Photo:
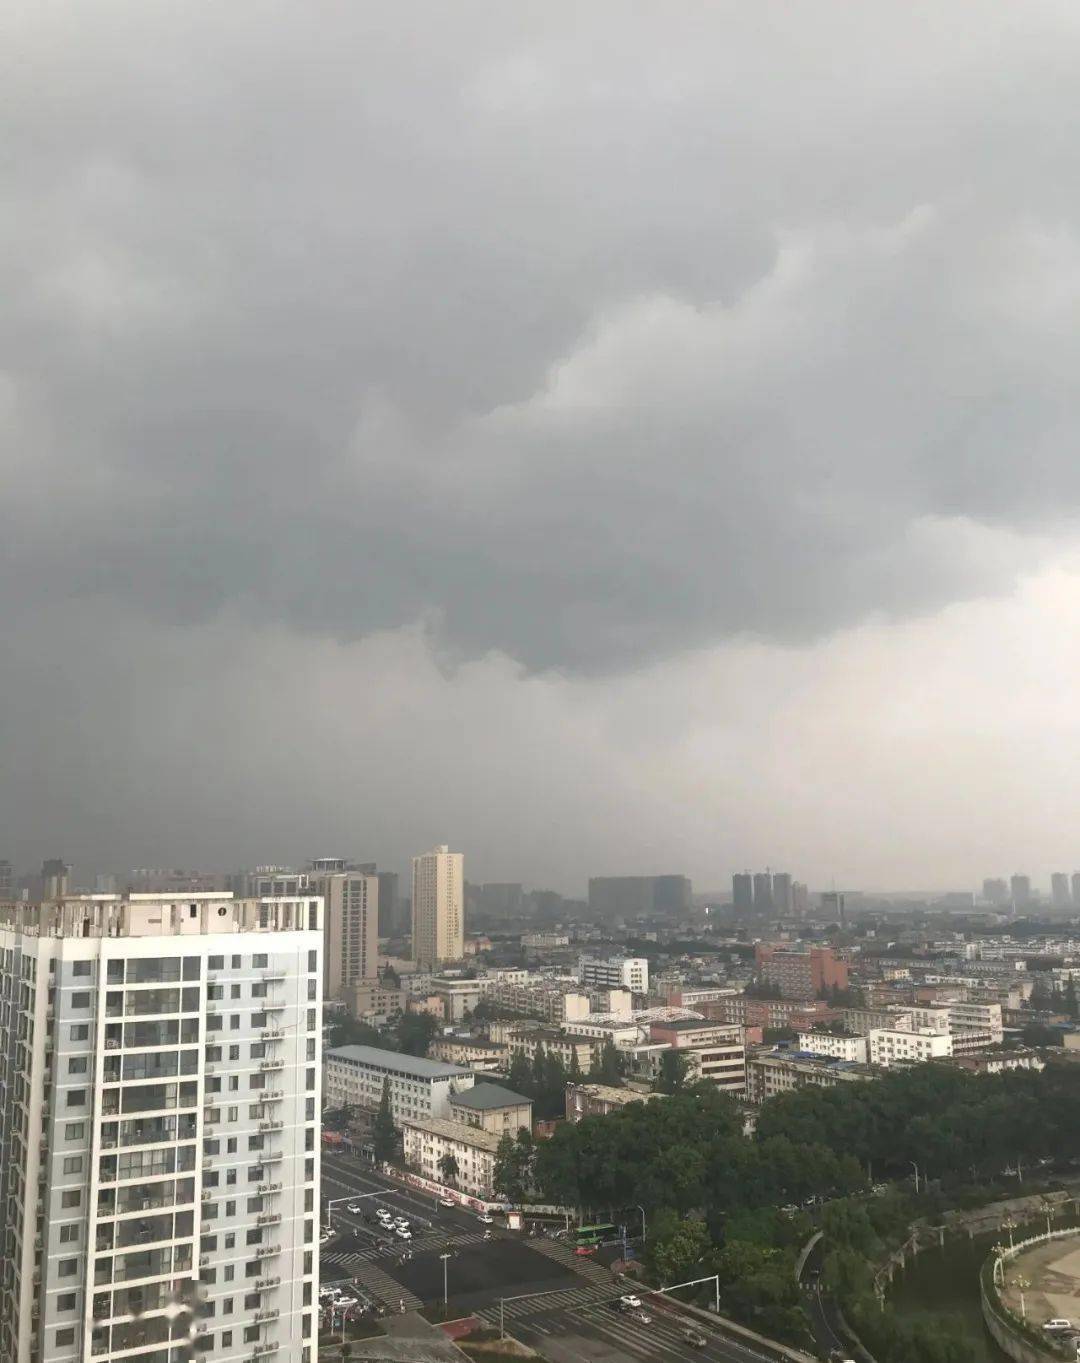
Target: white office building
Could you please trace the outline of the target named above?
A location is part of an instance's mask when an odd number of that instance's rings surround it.
[[[450,1097],[472,1087],[475,1081],[474,1072],[464,1067],[375,1047],[350,1045],[325,1052],[324,1095],[327,1107],[361,1106],[373,1111],[379,1107],[385,1082],[389,1081],[390,1109],[396,1125],[404,1121],[448,1117]]]
[[[463,854],[450,851],[445,844],[412,859],[412,944],[413,958],[421,967],[432,968],[442,962],[460,960],[464,954],[464,887]]]
[[[317,1358],[318,1218],[322,905],[318,898],[235,900],[227,893],[69,897],[48,906],[8,905],[0,914],[0,1352],[5,1363],[178,1363],[195,1352],[209,1363],[245,1363],[266,1358],[311,1363]]]
[[[822,1032],[798,1032],[798,1043],[799,1051],[807,1054],[837,1059],[847,1062],[864,1064],[868,1062],[868,1039],[863,1036],[840,1036]]]
[[[952,1038],[947,1032],[925,1030],[903,1030],[873,1029],[868,1036],[869,1063],[885,1067],[922,1063],[934,1059],[950,1057],[953,1053]]]
[[[649,986],[648,958],[615,957],[604,959],[582,956],[579,960],[579,982],[585,988],[625,989],[637,994],[647,994]]]

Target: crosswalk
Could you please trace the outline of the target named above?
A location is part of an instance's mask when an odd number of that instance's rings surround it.
[[[598,1310],[617,1300],[620,1294],[618,1287],[612,1282],[609,1275],[606,1284],[584,1282],[578,1286],[505,1301],[502,1310],[503,1320],[507,1322],[558,1312],[567,1312],[575,1309]],[[500,1304],[496,1302],[476,1312],[490,1324],[499,1324]]]
[[[504,1321],[508,1333],[524,1336],[540,1347],[545,1337],[574,1334],[601,1340],[628,1358],[653,1363],[657,1360],[699,1360],[709,1356],[709,1344],[704,1351],[688,1343],[684,1338],[685,1320],[651,1309],[647,1301],[644,1306],[652,1321],[649,1326],[613,1308],[610,1292],[604,1297],[594,1288],[592,1299],[580,1301],[568,1309],[559,1309],[555,1298],[504,1304]],[[498,1303],[478,1313],[496,1329],[500,1323]],[[723,1342],[711,1337],[710,1342],[723,1346]]]
[[[444,1230],[429,1230],[413,1237],[410,1241],[377,1242],[358,1251],[322,1250],[320,1262],[348,1266],[361,1261],[394,1263],[405,1253],[441,1252],[449,1242],[452,1248],[478,1244],[484,1241],[484,1234],[478,1231],[454,1232],[448,1233]]]
[[[346,1271],[346,1275],[358,1283],[383,1306],[396,1307],[403,1301],[406,1310],[419,1309],[423,1303],[418,1297],[394,1279],[369,1259],[357,1254],[336,1254],[332,1253],[322,1255],[321,1262],[330,1262]]]
[[[524,1241],[531,1249],[569,1267],[578,1275],[596,1282],[603,1282],[610,1286],[612,1282],[612,1276],[609,1270],[589,1257],[576,1256],[571,1248],[558,1241],[545,1238],[533,1238]]]

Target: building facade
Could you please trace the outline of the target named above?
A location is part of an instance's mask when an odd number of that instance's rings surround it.
[[[746,1055],[743,1029],[738,1026],[688,1020],[665,1023],[651,1023],[650,1038],[654,1044],[665,1045],[685,1054],[689,1062],[688,1078],[693,1081],[706,1080],[734,1096],[743,1096],[746,1088]]]
[[[314,887],[325,902],[324,995],[329,1000],[347,1001],[351,989],[358,984],[378,982],[378,949],[379,881],[377,875],[351,871],[344,871],[313,877]]]
[[[923,1030],[895,1030],[877,1029],[870,1032],[868,1038],[869,1063],[887,1068],[896,1065],[906,1065],[924,1063],[930,1060],[949,1057],[953,1055],[952,1037],[946,1032]]]
[[[868,1042],[865,1036],[839,1036],[823,1032],[811,1031],[798,1033],[798,1046],[800,1051],[808,1054],[832,1058],[854,1063],[868,1063]]]
[[[426,1178],[476,1198],[487,1201],[492,1199],[495,1157],[501,1137],[483,1129],[461,1124],[445,1119],[432,1118],[425,1120],[407,1120],[401,1126],[406,1167]]]
[[[582,956],[579,960],[579,980],[583,988],[622,988],[638,994],[647,994],[649,986],[649,970],[647,957],[614,957],[605,959]]]
[[[848,988],[848,965],[828,947],[812,947],[804,952],[759,943],[755,949],[755,957],[762,979],[778,989],[783,997],[810,1001],[833,988],[844,989]]]
[[[442,962],[460,960],[464,953],[464,881],[463,854],[451,852],[445,844],[412,859],[412,956],[419,966],[432,969]]]
[[[322,911],[318,898],[240,901],[215,893],[175,897],[154,895],[76,897],[45,906],[19,905],[0,916],[0,1193],[0,1356],[8,1363],[104,1363],[116,1359],[171,1363],[193,1346],[208,1363],[270,1355],[310,1363],[317,1355],[318,1220]]]
[[[396,1125],[408,1119],[446,1118],[452,1095],[472,1087],[475,1075],[467,1068],[375,1047],[352,1045],[327,1051],[325,1055],[324,1098],[328,1107],[359,1106],[373,1111],[379,1108],[385,1082],[389,1081],[390,1109]]]
[[[470,1090],[452,1096],[449,1103],[449,1119],[462,1125],[481,1129],[499,1136],[508,1133],[515,1136],[521,1127],[532,1131],[532,1100],[497,1084],[484,1082],[474,1085]]]

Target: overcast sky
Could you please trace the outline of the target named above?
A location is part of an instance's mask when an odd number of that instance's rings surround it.
[[[514,879],[582,894],[588,874],[684,871],[710,889],[746,865],[789,869],[812,885],[973,887],[984,875],[1080,868],[1080,234],[1080,10],[1074,1],[646,3],[108,0],[90,6],[11,0],[0,17],[0,298],[0,857],[66,856],[82,873],[140,865],[229,866],[343,853],[397,866],[436,841],[464,850],[469,879]]]

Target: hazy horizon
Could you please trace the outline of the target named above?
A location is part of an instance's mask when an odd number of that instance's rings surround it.
[[[1,16],[6,208],[0,248],[0,554],[0,854],[26,869],[55,854],[80,867],[239,866],[339,849],[404,872],[411,854],[443,841],[464,851],[471,877],[581,892],[589,875],[682,872],[707,889],[745,865],[781,867],[812,886],[923,883],[961,890],[1026,867],[1037,885],[1080,864],[1070,790],[1080,758],[1080,462],[1075,455],[1080,341],[1080,190],[1074,173],[1080,10],[1064,3],[644,4],[272,5],[114,2],[80,9],[15,3]]]

